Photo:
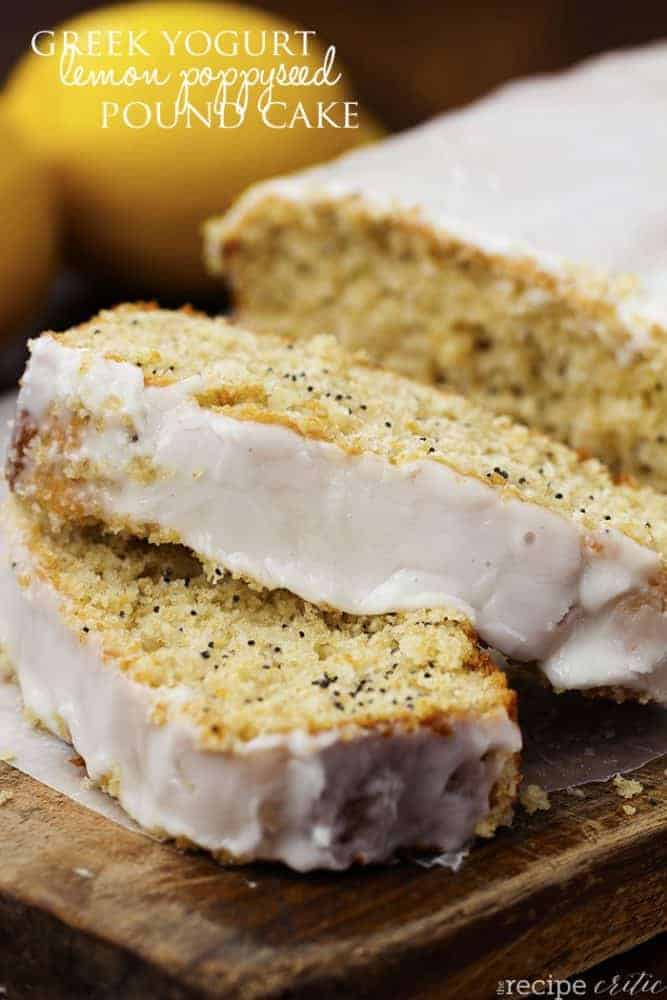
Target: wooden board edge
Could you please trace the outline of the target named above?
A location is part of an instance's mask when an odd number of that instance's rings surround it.
[[[663,801],[653,824],[648,820],[636,833],[631,825],[618,827],[617,835],[604,848],[573,854],[560,870],[554,869],[537,885],[516,876],[509,884],[515,895],[500,913],[496,903],[477,892],[472,913],[463,906],[459,918],[451,917],[444,926],[427,920],[351,945],[343,939],[338,947],[309,946],[299,961],[274,955],[235,970],[234,982],[229,981],[224,948],[208,948],[184,966],[160,967],[144,949],[144,942],[95,935],[62,916],[42,898],[18,898],[0,876],[2,938],[19,941],[26,928],[33,927],[41,951],[41,966],[61,969],[69,956],[78,955],[75,971],[85,996],[118,996],[102,992],[117,961],[121,970],[111,978],[125,984],[125,997],[155,995],[153,988],[141,993],[152,982],[164,998],[235,997],[277,997],[289,990],[290,996],[359,996],[388,993],[394,997],[442,997],[443,980],[452,996],[491,996],[499,980],[510,976],[528,978],[550,974],[561,977],[580,972],[667,929],[667,814]],[[7,767],[5,774],[18,789],[39,784]],[[665,760],[640,771],[638,778],[660,774]],[[39,785],[35,798],[60,799],[60,795]],[[185,867],[196,863],[180,854],[177,861]],[[117,828],[119,839],[137,836]],[[548,827],[548,814],[539,821]],[[521,834],[514,835],[521,850]]]

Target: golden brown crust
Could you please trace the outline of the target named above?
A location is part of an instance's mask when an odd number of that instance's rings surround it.
[[[12,491],[15,484],[23,469],[25,453],[38,431],[38,426],[26,410],[19,410],[16,415],[12,437],[6,460],[5,475],[9,487]]]
[[[486,838],[493,836],[499,827],[511,825],[513,817],[513,805],[516,801],[522,780],[520,768],[521,762],[520,754],[516,754],[508,759],[491,793],[490,800],[490,810],[488,816],[478,824],[475,831],[478,836]]]

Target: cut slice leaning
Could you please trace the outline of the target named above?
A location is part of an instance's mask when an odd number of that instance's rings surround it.
[[[280,860],[296,869],[344,868],[353,863],[384,861],[402,847],[457,851],[476,833],[490,836],[499,824],[509,822],[518,779],[519,731],[515,721],[515,698],[502,675],[476,644],[472,631],[456,612],[443,610],[361,619],[321,611],[282,591],[260,594],[227,576],[212,588],[197,562],[183,548],[101,537],[92,529],[53,532],[12,500],[3,515],[4,554],[0,564],[4,640],[29,712],[39,722],[73,744],[94,780],[116,797],[141,826],[236,861]]]
[[[225,322],[182,313],[125,306],[61,336],[46,334],[32,344],[32,357],[23,380],[9,468],[13,491],[67,521],[99,520],[112,530],[186,545],[205,561],[211,580],[225,568],[266,588],[286,588],[315,604],[361,615],[457,604],[486,641],[520,662],[538,660],[554,687],[595,690],[667,701],[667,616],[664,611],[667,576],[667,496],[614,483],[603,466],[457,397],[366,366],[325,336],[295,347],[282,339],[251,334]]]

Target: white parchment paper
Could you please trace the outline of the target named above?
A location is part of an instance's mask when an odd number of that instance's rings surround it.
[[[85,769],[72,747],[46,732],[32,727],[23,719],[21,699],[17,686],[13,683],[0,680],[0,758],[9,757],[8,763],[49,786],[68,795],[73,800],[129,828],[137,828],[114,800],[97,789],[88,786]]]

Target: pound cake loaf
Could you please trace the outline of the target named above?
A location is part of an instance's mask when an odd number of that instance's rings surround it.
[[[0,568],[4,640],[31,717],[74,745],[93,780],[114,796],[143,827],[234,861],[277,860],[301,871],[388,860],[400,847],[457,851],[477,833],[490,836],[499,824],[509,822],[517,788],[520,735],[515,719],[515,698],[501,673],[478,647],[471,629],[454,609],[369,618],[324,613],[283,591],[259,594],[227,576],[212,588],[195,559],[183,548],[103,537],[92,529],[51,532],[43,521],[12,501],[3,513],[4,555]]]
[[[457,605],[485,641],[516,661],[539,661],[552,686],[667,701],[667,497],[647,488],[615,484],[603,465],[463,399],[371,367],[345,352],[333,337],[319,337],[295,347],[283,338],[252,334],[228,323],[185,313],[126,305],[62,335],[45,334],[31,344],[32,356],[22,382],[7,475],[15,495],[42,506],[53,522],[101,522],[108,530],[188,546],[204,563],[211,582],[228,570],[258,586],[284,588],[319,606],[362,615]]]
[[[376,361],[403,373],[460,391],[605,461],[612,468],[667,491],[667,200],[664,195],[667,136],[667,43],[594,59],[569,72],[511,84],[478,103],[319,168],[253,187],[225,217],[207,226],[206,251],[209,267],[227,280],[239,317],[255,328],[301,336],[332,332],[351,348],[364,347]]]

